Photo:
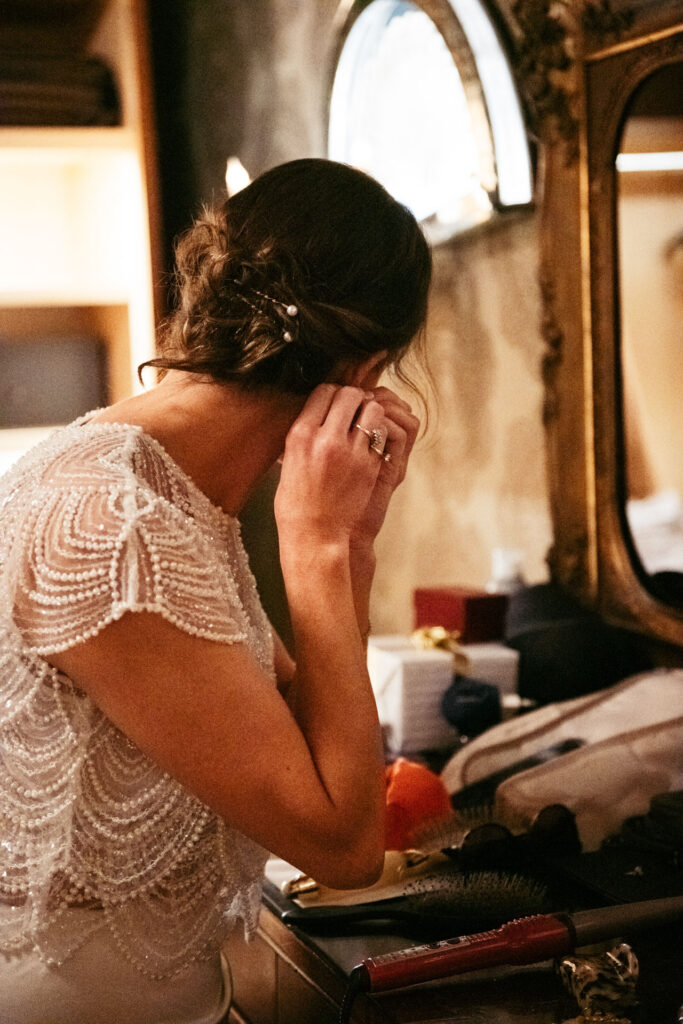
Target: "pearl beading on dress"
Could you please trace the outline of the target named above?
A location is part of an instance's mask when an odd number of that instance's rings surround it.
[[[227,643],[246,642],[274,682],[271,629],[262,610],[236,521],[211,504],[157,442],[134,426],[90,423],[85,416],[32,450],[0,482],[0,949],[9,952],[35,947],[47,963],[62,964],[97,928],[109,927],[121,952],[148,976],[165,977],[180,971],[189,961],[209,956],[237,916],[255,928],[265,852],[246,837],[229,828],[187,790],[143,755],[49,660],[49,655],[84,641],[129,610],[153,611],[189,634]],[[75,933],[67,908],[94,904],[99,907]]]

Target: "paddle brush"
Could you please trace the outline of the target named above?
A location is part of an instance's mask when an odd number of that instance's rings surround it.
[[[451,936],[456,933],[488,929],[519,916],[540,913],[549,908],[547,889],[538,882],[523,876],[493,871],[475,871],[459,875],[451,871],[442,875],[426,876],[408,883],[403,896],[356,905],[331,905],[289,909],[282,914],[282,921],[319,934],[346,934],[366,929],[370,923],[374,930],[390,930],[411,935],[433,938]]]

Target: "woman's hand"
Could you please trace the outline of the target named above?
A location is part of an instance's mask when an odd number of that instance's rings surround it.
[[[351,538],[352,548],[361,553],[371,551],[375,539],[383,524],[392,495],[405,476],[408,462],[418,433],[419,421],[412,411],[410,405],[386,387],[378,387],[373,392],[374,404],[379,403],[383,411],[383,423],[388,431],[385,451],[390,457],[389,461],[382,461],[373,489],[362,515],[357,521]]]
[[[384,405],[359,388],[324,384],[314,390],[288,433],[282,465],[280,481],[275,500],[275,511],[281,548],[324,545],[344,544],[347,548],[352,538],[367,531],[368,508],[381,507],[388,499],[383,496],[386,489],[393,490],[399,475],[404,472],[405,428],[401,425],[407,415],[397,404],[401,400],[385,401],[391,412],[387,415]],[[387,449],[391,448],[392,462],[385,462],[381,454],[370,448],[367,431],[380,428],[387,434]]]
[[[307,592],[321,567],[321,553],[340,553],[348,573],[359,636],[368,636],[370,592],[375,569],[374,541],[384,521],[389,502],[398,484],[402,481],[420,424],[407,403],[388,389],[380,386],[370,395],[358,388],[324,384],[314,390],[287,436],[275,506],[282,567],[291,610],[302,588]],[[386,433],[384,452],[371,448],[373,429]]]

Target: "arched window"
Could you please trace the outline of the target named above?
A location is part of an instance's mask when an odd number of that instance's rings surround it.
[[[498,211],[532,202],[532,169],[521,104],[500,39],[480,0],[414,0],[355,0],[345,18],[330,98],[328,156],[358,166],[377,178],[399,200],[412,209],[434,243],[491,218]]]

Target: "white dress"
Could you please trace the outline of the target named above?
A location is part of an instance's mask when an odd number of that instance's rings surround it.
[[[236,520],[213,505],[156,441],[134,426],[91,422],[84,416],[32,450],[0,480],[0,1024],[50,1020],[50,1024],[192,1022],[208,1024],[223,1014],[227,997],[218,952],[223,937],[239,917],[249,933],[255,927],[266,851],[228,825],[143,754],[50,661],[50,655],[82,642],[128,611],[154,611],[185,632],[223,643],[247,643],[274,684],[272,631],[261,607]],[[99,1017],[93,1017],[90,1003],[95,984]],[[233,752],[226,751],[226,770]]]

